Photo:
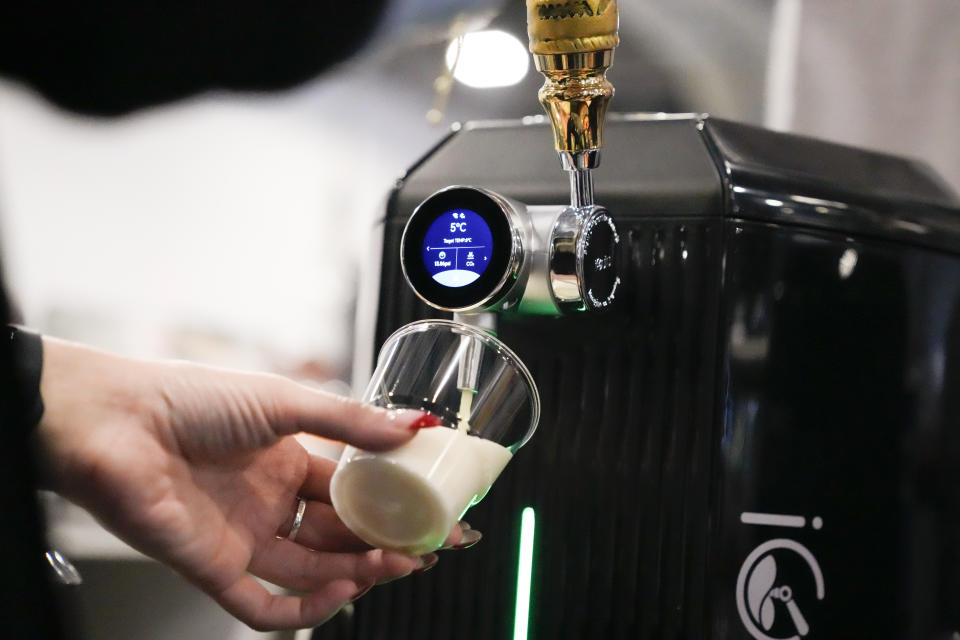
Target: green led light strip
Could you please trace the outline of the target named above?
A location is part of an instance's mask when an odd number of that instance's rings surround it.
[[[522,512],[517,581],[517,589],[515,615],[514,640],[527,640],[528,631],[533,559],[535,528],[535,513],[533,507],[525,507]]]

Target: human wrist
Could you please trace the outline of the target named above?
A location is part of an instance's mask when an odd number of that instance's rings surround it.
[[[80,494],[85,487],[98,481],[98,461],[111,447],[115,447],[125,430],[144,426],[154,421],[161,405],[158,393],[150,393],[151,379],[146,363],[120,357],[75,343],[43,336],[44,364],[40,381],[40,392],[44,399],[45,409],[35,433],[41,468],[40,488],[50,489],[82,503]]]

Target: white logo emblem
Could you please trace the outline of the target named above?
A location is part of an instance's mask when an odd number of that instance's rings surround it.
[[[756,640],[799,640],[812,632],[803,610],[825,598],[825,585],[822,571],[815,557],[805,546],[793,540],[779,538],[764,542],[752,551],[743,563],[737,579],[736,598],[738,613],[745,628]],[[786,519],[791,517],[744,513],[741,519],[744,523],[780,526],[803,526],[801,517],[792,517],[799,522],[787,524]],[[819,530],[822,526],[822,520],[816,518],[814,528]]]

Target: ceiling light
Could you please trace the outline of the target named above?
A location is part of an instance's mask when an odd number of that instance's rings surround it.
[[[490,88],[510,86],[519,83],[526,75],[529,65],[529,55],[522,43],[515,36],[500,30],[490,30],[466,34],[460,43],[455,39],[449,46],[446,53],[446,62],[448,69],[452,69],[456,80],[468,86],[476,88]]]

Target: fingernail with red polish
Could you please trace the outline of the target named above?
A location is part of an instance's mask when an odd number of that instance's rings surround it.
[[[415,431],[425,428],[440,426],[443,424],[441,419],[429,413],[425,413],[410,425],[408,429]]]
[[[375,583],[371,583],[357,591],[350,599],[350,602],[354,602],[360,598],[372,589]]]
[[[412,572],[413,574],[417,574],[425,572],[434,567],[437,563],[439,559],[438,555],[434,553],[430,553],[421,557],[416,568]]]
[[[481,541],[482,535],[480,531],[470,529],[465,531],[464,532],[460,541],[455,545],[452,548],[456,550],[461,550],[469,548]]]

